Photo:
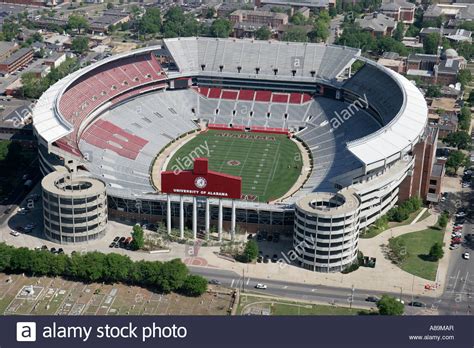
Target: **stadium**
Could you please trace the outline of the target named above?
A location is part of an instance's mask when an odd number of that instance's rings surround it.
[[[163,44],[112,56],[77,71],[54,84],[39,99],[33,110],[33,125],[38,139],[41,171],[45,175],[56,172],[63,173],[59,179],[43,181],[43,204],[50,208],[45,221],[45,237],[60,243],[76,243],[87,242],[103,235],[107,221],[103,214],[116,219],[163,223],[169,233],[192,234],[192,238],[211,238],[217,240],[243,232],[285,233],[293,236],[294,249],[301,266],[316,271],[331,272],[343,270],[357,258],[359,233],[397,203],[402,182],[413,175],[414,160],[413,147],[422,139],[427,122],[427,108],[423,96],[413,84],[402,76],[362,57],[359,49],[322,44],[192,37],[163,40]],[[92,183],[85,185],[85,177],[102,183],[103,192],[95,190],[89,199],[86,193],[66,202],[69,210],[63,212],[61,199],[51,199],[47,193],[60,187],[73,191],[90,190]],[[93,202],[106,196],[108,210]],[[88,205],[93,203],[100,213],[90,213]]]

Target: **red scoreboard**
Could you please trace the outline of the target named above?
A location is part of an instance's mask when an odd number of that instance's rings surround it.
[[[241,177],[234,176],[208,170],[208,158],[196,158],[194,161],[194,167],[192,170],[172,171],[165,171],[161,173],[161,188],[163,193],[181,195],[202,196],[209,197],[235,199],[241,199],[242,182]]]

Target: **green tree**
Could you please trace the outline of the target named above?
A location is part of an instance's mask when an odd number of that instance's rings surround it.
[[[142,34],[146,38],[147,33],[152,35],[156,34],[160,32],[162,23],[161,16],[161,12],[159,8],[152,8],[147,9],[145,13],[138,22],[138,27],[139,35]]]
[[[78,54],[82,54],[88,50],[89,46],[89,38],[85,36],[77,36],[72,40],[71,47],[72,51]]]
[[[448,134],[443,140],[443,142],[449,146],[458,148],[459,150],[468,149],[470,148],[471,142],[471,138],[469,134],[467,132],[463,131],[458,131]]]
[[[468,131],[470,127],[471,121],[471,112],[469,107],[465,106],[464,105],[461,109],[459,114],[458,115],[458,119],[459,125],[461,130]]]
[[[3,23],[2,28],[2,32],[4,41],[11,41],[17,37],[20,32],[20,28],[18,24],[13,22],[9,20],[7,20]]]
[[[204,278],[200,276],[192,275],[188,275],[185,280],[181,288],[180,287],[180,292],[188,296],[191,296],[196,297],[201,295],[206,292],[208,284],[205,278]]]
[[[251,262],[257,258],[259,249],[258,250],[258,245],[255,240],[250,240],[247,242],[241,257],[241,261],[244,262]]]
[[[329,36],[330,32],[329,31],[327,22],[326,22],[322,20],[317,20],[314,25],[313,29],[309,34],[308,32],[308,36],[311,42],[319,42],[326,41]]]
[[[133,227],[132,236],[133,240],[132,238],[131,246],[132,250],[138,250],[143,248],[144,246],[144,232],[142,227],[138,224],[137,224]]]
[[[169,292],[177,289],[181,289],[188,275],[188,270],[184,264],[179,259],[175,259],[163,264],[157,277],[155,286],[164,292]]]
[[[306,42],[308,41],[308,37],[304,28],[300,27],[290,27],[284,34],[282,38],[283,41],[296,42]]]
[[[113,9],[114,8],[114,4],[111,2],[107,2],[106,8],[109,9]]]
[[[426,96],[429,97],[433,98],[440,97],[441,95],[441,87],[438,85],[429,85],[427,88],[426,92]]]
[[[83,16],[74,14],[69,16],[67,26],[70,29],[79,31],[78,32],[78,34],[80,34],[82,30],[87,31],[89,28],[89,24],[88,19]]]
[[[393,34],[393,38],[398,41],[400,41],[403,39],[404,35],[404,25],[402,22],[398,22],[395,30]]]
[[[209,7],[206,12],[206,19],[213,19],[216,15],[216,11],[214,7]]]
[[[446,213],[441,213],[438,218],[437,223],[439,227],[444,228],[446,227],[449,221],[449,215]]]
[[[440,243],[436,242],[437,243],[434,243],[430,249],[429,254],[429,256],[430,260],[434,261],[438,261],[439,260],[444,256],[444,252],[442,247]]]
[[[226,19],[222,18],[217,18],[219,19],[214,20],[210,28],[210,34],[214,37],[225,38],[229,37],[230,34],[232,30],[232,25],[230,21]]]
[[[456,173],[461,166],[465,165],[467,158],[467,156],[461,151],[452,151],[449,155],[449,156],[446,162],[446,167],[450,168]]]
[[[430,33],[425,37],[423,41],[423,45],[424,53],[429,54],[437,54],[438,52],[438,47],[441,40],[440,35],[437,33]]]
[[[296,12],[290,19],[290,23],[294,24],[295,25],[302,25],[306,24],[306,19],[304,15],[300,12]]]
[[[255,37],[259,40],[266,40],[270,39],[271,35],[272,35],[271,31],[268,26],[261,26],[255,33]]]
[[[103,276],[105,281],[110,282],[124,282],[128,281],[129,272],[131,271],[132,262],[128,256],[116,254],[117,253],[111,253],[107,254],[105,259]]]
[[[461,84],[463,88],[471,82],[472,78],[471,71],[468,69],[463,69],[459,71],[457,79],[460,84],[461,82]]]
[[[404,312],[404,305],[394,297],[386,295],[383,295],[379,301],[377,303],[377,307],[380,315],[402,315]]]

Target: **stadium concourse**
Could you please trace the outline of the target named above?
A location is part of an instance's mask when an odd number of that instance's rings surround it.
[[[295,247],[304,242],[305,248],[298,248],[299,261],[304,268],[327,272],[340,271],[353,263],[357,256],[359,232],[391,208],[398,201],[400,184],[409,180],[414,164],[413,148],[423,136],[427,122],[427,109],[423,96],[413,84],[400,75],[360,56],[360,50],[346,47],[318,44],[190,37],[164,40],[163,45],[147,47],[110,57],[73,73],[49,88],[37,102],[33,112],[34,127],[38,137],[42,174],[66,168],[72,176],[90,176],[105,183],[108,197],[108,214],[113,217],[152,222],[164,222],[170,234],[179,225],[179,236],[183,237],[188,226],[195,237],[221,239],[224,229],[234,234],[237,230],[255,232],[261,230],[293,234]],[[208,128],[257,134],[285,134],[301,147],[311,166],[302,169],[298,179],[303,185],[295,192],[283,194],[277,203],[259,201],[251,191],[230,200],[226,195],[207,194],[202,189],[208,185],[208,177],[195,173],[193,194],[184,194],[177,178],[175,191],[162,192],[152,177],[155,162],[164,163],[162,170],[180,148],[177,144],[190,141]],[[64,221],[58,217],[47,238],[62,243],[76,243],[79,239],[73,225],[63,230]],[[358,60],[364,64],[357,72],[352,72],[352,65]],[[220,155],[219,160],[231,161],[235,159]],[[156,159],[166,152],[166,162]],[[214,160],[207,154],[212,168]]]

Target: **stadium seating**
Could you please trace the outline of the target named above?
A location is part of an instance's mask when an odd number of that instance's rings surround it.
[[[381,118],[382,125],[387,125],[397,114],[400,110],[400,107],[403,103],[403,95],[401,89],[392,78],[377,67],[372,65],[367,64],[357,72],[352,78],[347,80],[343,88],[353,93],[363,99],[365,95],[370,106],[377,111]]]
[[[77,133],[84,120],[96,109],[101,105],[108,101],[119,102],[131,96],[151,90],[161,88],[163,84],[156,84],[155,82],[165,79],[166,77],[154,55],[149,53],[125,58],[105,64],[79,78],[76,82],[65,91],[59,103],[59,109],[63,117],[74,126],[74,132],[65,138],[65,148],[71,148],[77,150]]]
[[[223,40],[217,40],[210,38],[178,38],[164,40],[165,45],[175,60],[180,72],[187,73],[215,72],[251,75],[256,75],[258,70],[259,75],[273,76],[275,75],[289,77],[293,76],[331,80],[337,77],[359,53],[359,50],[345,47],[308,43],[303,45],[296,43],[272,41],[257,41],[231,39]]]

